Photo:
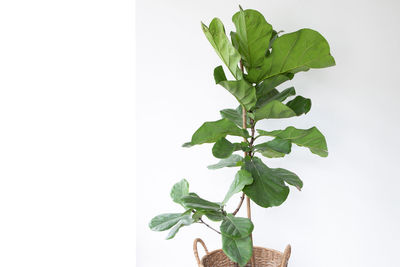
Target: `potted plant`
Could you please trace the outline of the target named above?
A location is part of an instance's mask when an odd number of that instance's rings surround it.
[[[297,95],[293,87],[278,91],[276,87],[293,78],[296,73],[312,69],[329,67],[336,64],[331,54],[328,42],[317,31],[309,29],[301,29],[295,32],[283,34],[274,30],[259,11],[249,9],[245,10],[241,8],[232,18],[236,31],[230,33],[230,40],[227,36],[223,24],[218,18],[214,18],[208,27],[202,23],[202,28],[206,37],[233,77],[228,80],[222,65],[214,69],[215,82],[226,89],[235,97],[239,104],[237,108],[220,110],[221,120],[206,122],[194,133],[190,141],[182,146],[187,147],[208,143],[212,143],[212,154],[221,161],[213,165],[207,167],[212,170],[227,167],[236,167],[238,170],[227,193],[217,202],[203,199],[197,194],[189,191],[189,183],[184,179],[173,185],[170,195],[173,201],[182,206],[183,212],[162,214],[153,218],[149,225],[152,230],[159,231],[170,230],[166,239],[172,239],[180,228],[196,223],[201,223],[221,235],[223,249],[209,253],[199,261],[196,246],[197,242],[204,244],[200,239],[195,239],[195,252],[199,266],[227,266],[234,263],[240,266],[286,266],[290,253],[290,246],[283,253],[273,250],[256,247],[252,245],[252,233],[254,226],[251,220],[250,201],[264,208],[279,206],[286,200],[289,193],[289,186],[293,186],[300,190],[304,184],[296,174],[286,169],[268,167],[260,157],[271,158],[283,157],[290,153],[293,144],[307,148],[315,154],[325,158],[328,154],[326,140],[320,131],[315,127],[307,129],[298,129],[292,126],[283,129],[268,131],[256,128],[257,122],[267,119],[278,119],[294,117],[309,113],[311,106],[311,99]],[[233,211],[226,210],[225,206],[232,196],[238,193],[242,194],[238,207]],[[248,219],[236,216],[243,203],[246,198]],[[220,223],[219,230],[210,226],[206,219]],[[267,141],[261,141],[265,136],[272,139]],[[239,138],[243,140],[234,142],[232,138]],[[245,155],[236,154],[240,150]]]

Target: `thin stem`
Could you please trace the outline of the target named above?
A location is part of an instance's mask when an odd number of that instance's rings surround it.
[[[235,216],[240,209],[243,203],[245,197],[245,193],[242,193],[242,195],[238,206],[232,214]]]
[[[219,234],[221,234],[221,232],[215,229],[206,223],[200,218],[199,221],[206,226]]]

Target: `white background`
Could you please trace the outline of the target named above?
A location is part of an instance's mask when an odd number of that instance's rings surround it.
[[[134,76],[134,5],[132,1],[122,0],[105,1],[83,0],[56,1],[52,0],[6,0],[0,2],[0,266],[5,267],[44,267],[133,266],[135,249],[134,186],[134,100],[133,80]]]
[[[304,181],[303,192],[292,190],[286,202],[279,208],[262,209],[253,205],[254,237],[256,245],[282,250],[289,242],[292,246],[291,267],[377,266],[398,267],[400,262],[398,255],[400,235],[399,152],[399,99],[400,55],[399,50],[400,2],[392,0],[356,1],[343,0],[327,1],[290,1],[286,0],[260,1],[228,1],[138,0],[137,5],[137,96],[138,152],[137,185],[138,190],[137,223],[137,266],[196,266],[192,250],[192,241],[197,237],[203,238],[211,251],[221,247],[219,236],[200,225],[183,228],[173,240],[164,240],[167,233],[150,232],[147,225],[151,218],[160,213],[181,211],[180,207],[169,199],[171,185],[183,178],[189,179],[191,190],[212,201],[221,201],[233,177],[234,169],[208,171],[205,166],[217,161],[211,156],[211,145],[196,146],[190,149],[181,148],[181,144],[190,140],[191,135],[203,122],[219,119],[219,109],[236,107],[234,98],[222,88],[214,84],[212,70],[221,63],[200,29],[200,19],[207,24],[216,16],[222,19],[228,32],[234,28],[230,18],[238,9],[238,5],[259,10],[276,29],[290,32],[306,27],[319,30],[329,42],[338,66],[332,68],[301,73],[284,86],[294,85],[298,93],[313,100],[313,107],[308,115],[292,119],[263,122],[258,127],[270,130],[292,125],[303,129],[316,125],[326,136],[330,153],[329,158],[321,158],[302,148],[294,148],[292,154],[285,158],[265,161],[272,167],[284,167],[297,173]],[[231,200],[231,208],[237,205],[239,195]]]

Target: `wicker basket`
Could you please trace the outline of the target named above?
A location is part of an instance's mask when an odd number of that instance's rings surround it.
[[[193,249],[194,253],[197,263],[199,267],[233,267],[238,266],[237,264],[229,260],[229,259],[224,253],[222,249],[217,250],[209,252],[204,242],[199,238],[194,240]],[[255,259],[255,267],[287,267],[287,266],[291,251],[291,246],[287,245],[285,249],[284,253],[271,249],[259,247],[254,247],[253,251]],[[198,253],[197,246],[198,242],[202,245],[206,253],[207,254],[200,259]],[[251,267],[251,263],[247,263],[246,267]]]

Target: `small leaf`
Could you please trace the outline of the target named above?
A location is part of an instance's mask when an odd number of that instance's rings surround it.
[[[235,146],[225,138],[224,137],[220,139],[214,144],[214,145],[212,149],[212,154],[217,158],[223,159],[224,158],[228,158],[234,151]]]
[[[240,127],[244,126],[243,125],[242,108],[240,105],[238,108],[234,109],[225,109],[220,111],[221,116],[222,118],[226,118],[230,120]],[[246,113],[247,117],[247,127],[251,128],[250,121],[250,116],[253,114],[249,112]]]
[[[189,184],[186,179],[182,179],[181,181],[175,184],[174,185],[171,190],[170,195],[174,202],[181,204],[181,198],[189,194]]]
[[[237,164],[243,160],[243,159],[244,158],[239,155],[233,154],[231,156],[225,159],[223,159],[216,164],[212,165],[209,165],[207,168],[211,170],[220,169],[220,168],[229,167],[234,167],[241,166]]]
[[[252,242],[250,236],[249,236],[242,238],[237,239],[235,238],[230,238],[229,236],[223,235],[222,236],[222,248],[224,252],[228,257],[231,260],[238,263],[240,267],[242,267],[246,265],[249,261],[252,255]]]
[[[243,169],[239,170],[235,176],[234,180],[231,185],[222,203],[224,206],[232,196],[237,193],[241,192],[244,187],[253,183],[253,178],[249,172]]]
[[[301,96],[297,96],[296,98],[288,102],[286,105],[293,110],[296,114],[298,116],[302,114],[307,114],[311,108],[311,99],[305,98]]]
[[[248,138],[249,136],[248,132],[242,129],[237,126],[233,122],[225,118],[220,120],[212,122],[206,122],[192,135],[191,145],[194,145],[206,143],[213,143],[219,140],[219,139],[228,135],[236,136],[240,136]]]
[[[214,75],[215,83],[218,84],[222,81],[226,81],[227,79],[224,71],[222,66],[221,65],[219,66],[214,69]]]
[[[205,211],[218,211],[221,209],[221,205],[217,203],[208,201],[197,196],[189,195],[188,196],[184,196],[181,200],[183,205],[187,208],[189,209],[193,209]]]
[[[164,213],[166,214],[161,214],[155,217],[150,221],[149,226],[151,230],[156,231],[164,231],[169,229],[177,223],[182,217],[182,213]]]
[[[205,211],[205,216],[212,221],[218,222],[216,221],[222,221],[225,217],[222,212],[218,211],[219,212],[215,211],[207,211],[206,213]]]
[[[257,97],[257,102],[256,106],[257,108],[261,107],[274,100],[277,100],[281,102],[283,101],[290,96],[295,95],[296,92],[295,91],[294,87],[290,87],[280,92],[276,90],[273,91],[267,95],[263,97]],[[296,114],[299,115],[301,114]]]
[[[263,119],[286,118],[296,116],[296,113],[291,109],[284,104],[277,100],[273,100],[255,111],[255,120],[257,121]]]
[[[274,140],[259,144],[254,146],[254,147],[258,153],[259,152],[263,155],[270,158],[281,157],[282,157],[286,154],[289,154],[291,151],[291,142],[288,140],[277,138],[274,139]]]

